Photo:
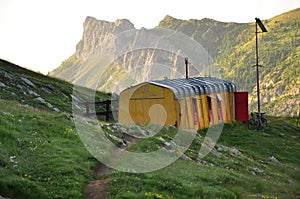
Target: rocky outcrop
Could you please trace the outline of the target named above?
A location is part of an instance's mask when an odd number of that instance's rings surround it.
[[[109,54],[113,53],[114,48],[113,43],[109,43],[110,39],[112,36],[125,31],[135,29],[133,24],[129,20],[125,19],[120,19],[114,22],[110,22],[106,21],[98,20],[92,17],[87,17],[83,25],[83,31],[82,40],[77,44],[76,49],[76,57],[79,59],[86,59],[95,48],[100,48],[103,54]]]

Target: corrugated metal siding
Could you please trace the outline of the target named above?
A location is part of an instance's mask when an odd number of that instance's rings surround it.
[[[200,95],[205,94],[209,95],[210,94],[214,94],[224,92],[236,92],[236,86],[231,82],[215,78],[209,77],[193,77],[195,78],[181,79],[172,79],[149,81],[148,83],[163,87],[172,90],[176,99],[180,99],[184,97]]]

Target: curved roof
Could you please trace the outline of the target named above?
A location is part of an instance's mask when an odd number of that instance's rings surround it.
[[[223,92],[234,92],[236,91],[236,87],[234,83],[216,78],[210,77],[192,77],[194,78],[182,79],[171,79],[161,80],[149,81],[148,83],[159,86],[167,88],[173,91],[174,94],[176,99],[182,98],[183,97],[199,95],[204,94],[211,94]]]

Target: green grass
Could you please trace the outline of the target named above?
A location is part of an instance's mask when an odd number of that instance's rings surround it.
[[[68,114],[61,113],[61,114],[47,112],[25,107],[15,102],[4,101],[0,100],[0,167],[0,195],[12,198],[82,198],[83,188],[87,181],[93,177],[93,170],[96,161],[86,150],[79,138],[70,119]]]
[[[109,198],[200,198],[296,198],[300,196],[300,176],[299,172],[300,160],[300,143],[299,145],[300,128],[289,122],[288,118],[281,118],[269,117],[270,127],[261,131],[249,131],[246,124],[237,122],[225,125],[218,144],[238,149],[244,156],[232,156],[229,152],[223,151],[219,157],[211,153],[203,159],[206,163],[201,165],[197,160],[197,154],[206,132],[205,130],[197,132],[203,137],[200,139],[196,139],[187,151],[186,154],[194,160],[190,161],[180,159],[162,170],[143,174],[132,174],[115,171],[107,176],[115,178],[110,185]],[[153,151],[164,144],[155,138],[163,137],[166,141],[174,136],[174,128],[164,128],[161,133],[152,138],[142,140],[136,145],[130,148],[131,151]],[[270,156],[275,156],[279,163],[269,161]]]

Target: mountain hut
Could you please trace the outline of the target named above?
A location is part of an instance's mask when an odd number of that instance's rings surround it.
[[[181,128],[188,129],[193,129],[197,130],[208,127],[213,124],[217,124],[223,122],[227,123],[236,119],[236,103],[235,99],[237,94],[236,87],[232,82],[210,77],[196,77],[185,79],[168,79],[156,81],[151,81],[142,83],[124,90],[120,93],[118,119],[120,124],[141,124],[143,125],[151,123],[165,126],[174,125]],[[238,102],[238,106],[244,106],[241,115],[248,120],[248,93],[243,93],[246,97],[238,98],[244,102]]]

